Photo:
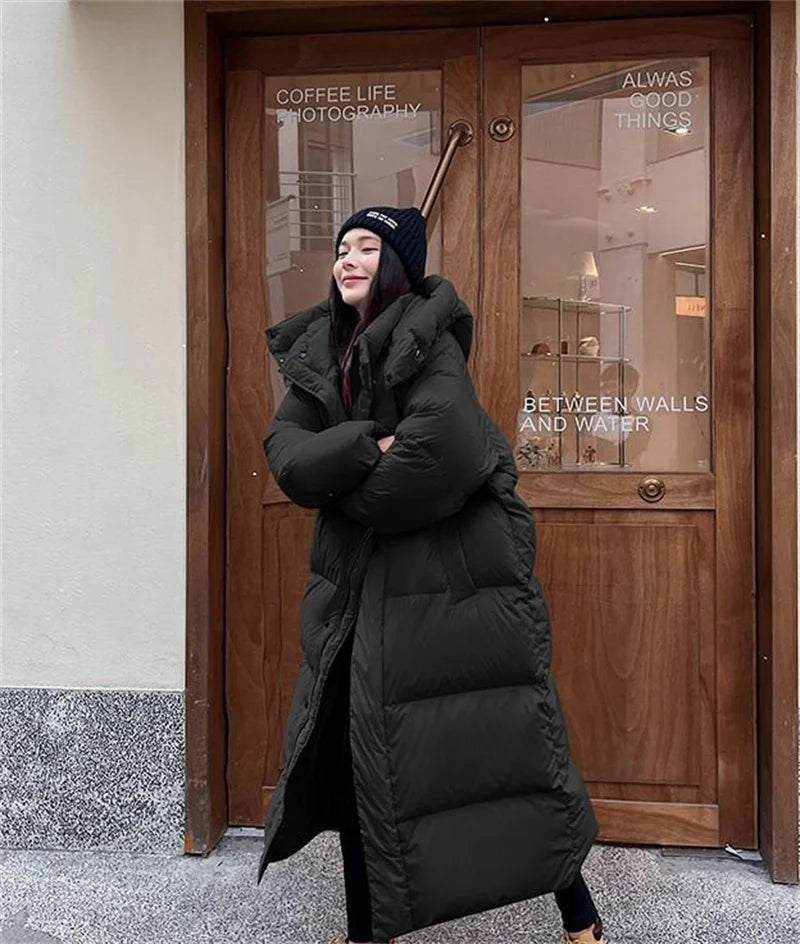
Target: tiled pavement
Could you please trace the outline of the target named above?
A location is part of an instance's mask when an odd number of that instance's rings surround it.
[[[270,865],[260,887],[254,883],[260,840],[253,837],[227,837],[209,858],[118,853],[0,850],[0,941],[4,944],[319,944],[325,944],[332,929],[344,929],[344,904],[338,836],[326,832],[289,860]],[[583,870],[606,922],[608,944],[673,944],[690,941],[705,944],[800,944],[800,890],[772,884],[760,862],[743,862],[716,854],[669,855],[659,850],[597,845]],[[552,895],[431,927],[402,937],[399,944],[535,944],[559,941],[559,921]]]

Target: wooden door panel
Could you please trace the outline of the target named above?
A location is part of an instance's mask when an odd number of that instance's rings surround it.
[[[293,690],[301,657],[298,629],[301,603],[308,574],[308,554],[313,526],[313,516],[299,508],[289,512],[276,506],[266,506],[261,521],[263,557],[259,561],[264,580],[261,588],[264,622],[252,625],[250,633],[229,634],[226,658],[230,741],[228,770],[230,805],[230,822],[234,825],[246,825],[260,822],[282,768],[281,749]]]
[[[227,186],[226,193],[228,313],[229,326],[227,455],[228,481],[226,613],[226,707],[228,719],[228,759],[227,770],[229,821],[235,825],[262,823],[265,804],[264,786],[269,794],[279,772],[281,746],[290,697],[300,660],[298,625],[299,603],[308,570],[308,550],[312,520],[310,514],[286,502],[265,465],[261,442],[276,404],[274,376],[266,358],[264,329],[269,322],[269,306],[262,275],[264,229],[263,212],[266,175],[261,173],[265,143],[263,116],[263,80],[259,71],[228,72],[226,83],[226,130]],[[279,496],[280,505],[269,500]]]
[[[484,132],[483,281],[478,377],[480,394],[510,442],[515,442],[522,390],[534,390],[536,361],[520,361],[521,355],[549,358],[553,349],[540,320],[521,329],[521,316],[533,306],[557,308],[559,333],[565,296],[576,310],[587,296],[568,293],[566,277],[529,262],[532,252],[550,253],[554,267],[569,271],[555,249],[531,238],[532,220],[549,220],[558,210],[548,190],[526,191],[534,173],[546,180],[568,179],[586,188],[583,198],[562,186],[563,230],[547,230],[573,250],[617,251],[608,268],[641,249],[641,271],[630,268],[630,285],[647,276],[664,291],[666,270],[624,201],[641,187],[641,202],[665,213],[670,191],[647,191],[655,176],[636,176],[641,163],[652,166],[678,152],[667,139],[637,142],[651,154],[614,167],[605,157],[619,142],[606,131],[624,99],[622,75],[667,58],[692,57],[707,64],[710,140],[707,165],[709,316],[711,447],[696,471],[678,463],[671,469],[664,446],[654,467],[591,469],[540,472],[520,467],[519,493],[535,511],[538,539],[536,568],[553,616],[554,670],[568,721],[572,748],[596,805],[603,839],[754,846],[754,656],[752,494],[752,181],[749,23],[741,17],[710,20],[681,20],[486,29],[484,33],[483,89],[486,117],[509,116],[518,128],[511,140]],[[570,103],[597,102],[597,152],[570,122]],[[630,324],[643,369],[657,376],[660,363],[675,355],[666,334],[664,348],[642,349],[645,328]],[[637,489],[645,475],[657,475],[665,486],[657,505],[644,502]],[[535,133],[556,128],[566,142],[560,156],[549,154]],[[678,313],[660,300],[648,313],[650,334]],[[560,281],[565,291],[536,290],[537,282],[552,286]],[[593,202],[597,209],[595,232],[587,224]],[[564,392],[560,360],[555,393]],[[541,467],[551,460],[542,450],[534,459]],[[606,268],[619,288],[620,269]],[[643,320],[644,290],[640,306],[630,309]],[[528,345],[546,339],[543,353]],[[554,465],[562,464],[560,438]],[[555,337],[563,355],[564,334]]]
[[[756,762],[755,595],[753,512],[754,492],[754,409],[753,194],[753,113],[751,29],[743,24],[748,34],[737,41],[721,44],[712,57],[713,96],[716,108],[715,149],[712,198],[715,219],[714,268],[715,321],[712,342],[716,420],[712,429],[716,471],[716,591],[718,790],[721,842],[743,847],[758,846]]]
[[[600,828],[600,838],[617,842],[616,837],[624,836],[627,843],[711,847],[720,845],[719,806],[669,802],[624,801],[605,799],[593,799],[593,804]]]
[[[261,502],[265,479],[260,438],[272,406],[270,380],[263,355],[266,302],[261,276],[261,207],[264,197],[262,176],[249,170],[261,162],[262,101],[260,77],[256,72],[228,74],[226,84],[226,226],[228,349],[227,396],[227,533],[225,669],[226,707],[228,722],[228,761],[226,770],[229,823],[248,823],[257,809],[266,747],[275,737],[275,726],[270,721],[277,690],[264,684],[263,665],[268,639],[265,629],[277,615],[263,595],[263,567],[274,568],[277,562],[273,547],[263,544]]]
[[[572,695],[566,705],[571,745],[585,779],[604,783],[691,786],[700,794],[702,753],[711,758],[705,769],[713,777],[714,742],[702,743],[711,733],[714,704],[700,693],[713,694],[713,662],[701,660],[700,650],[705,640],[696,627],[710,623],[713,613],[713,516],[692,514],[683,515],[636,512],[621,517],[617,512],[595,512],[589,524],[577,513],[539,512],[537,571],[546,588],[553,621],[554,671],[560,688]]]
[[[638,493],[638,486],[643,477],[641,473],[619,472],[613,475],[602,472],[576,472],[522,474],[517,490],[532,508],[613,508],[642,510],[642,500]],[[668,510],[714,510],[716,501],[716,485],[714,474],[658,473],[665,485],[665,494],[654,509],[660,512]]]
[[[339,176],[352,181],[353,197],[373,203],[393,203],[392,176],[403,164],[392,149],[411,161],[418,205],[430,176],[422,172],[420,153],[433,171],[450,123],[464,119],[478,130],[478,30],[430,31],[407,33],[244,38],[229,40],[226,52],[226,231],[229,341],[228,389],[228,560],[226,598],[226,701],[229,735],[227,774],[230,823],[238,825],[262,823],[280,771],[282,742],[301,655],[299,629],[300,604],[307,576],[314,513],[293,506],[276,484],[264,461],[262,441],[285,387],[265,347],[265,327],[321,299],[327,292],[336,228],[351,211],[343,201],[335,214],[306,220],[315,203],[302,194],[328,192],[318,181],[319,166],[304,167],[303,141],[332,149],[323,167],[345,164]],[[359,126],[362,166],[367,155],[381,175],[378,183],[360,168],[355,175],[355,133],[341,134],[342,122],[321,129],[319,121],[303,123],[295,147],[276,108],[276,89],[348,86],[354,99],[369,85],[371,73],[414,82],[414,70],[424,72],[429,102],[435,99],[440,129],[426,128],[410,143],[400,126],[374,138],[373,150],[364,155],[365,126]],[[478,299],[479,241],[476,237],[479,159],[475,144],[459,148],[428,224],[429,258],[441,259],[441,272],[456,283],[464,300],[474,309]],[[287,263],[282,270],[269,250],[277,228],[270,210],[287,199],[287,190],[300,206],[298,219],[291,219]],[[287,160],[295,174],[287,189],[283,168]]]

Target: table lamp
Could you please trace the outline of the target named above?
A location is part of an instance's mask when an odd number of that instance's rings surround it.
[[[589,279],[597,279],[599,274],[597,268],[595,258],[593,252],[588,251],[584,252],[576,252],[571,255],[569,276],[578,279],[578,301],[590,301],[588,293],[588,283]]]

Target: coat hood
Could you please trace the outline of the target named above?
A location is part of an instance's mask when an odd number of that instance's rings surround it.
[[[452,283],[440,276],[432,275],[425,278],[418,293],[411,292],[403,294],[375,318],[356,341],[356,350],[363,380],[385,347],[389,348],[384,369],[387,386],[394,386],[414,375],[423,365],[434,342],[443,331],[448,330],[455,336],[467,360],[471,349],[473,333],[473,318],[466,305],[457,295]],[[338,367],[332,340],[330,301],[326,301],[297,313],[266,329],[267,344],[281,371],[290,379],[307,380],[309,371],[329,383],[334,380]]]

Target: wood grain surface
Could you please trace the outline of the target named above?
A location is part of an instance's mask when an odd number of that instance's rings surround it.
[[[441,67],[445,59],[456,59],[475,54],[477,35],[474,30],[452,29],[445,32],[439,30],[380,33],[307,34],[294,36],[237,38],[229,40],[227,46],[227,64],[230,71],[254,69],[272,75],[368,70],[379,72],[388,70],[399,71]]]
[[[601,799],[593,802],[600,829],[600,839],[618,841],[615,837],[625,834],[629,843],[686,846],[711,847],[720,845],[720,837],[717,806],[711,805],[668,803],[629,802]]]
[[[264,480],[269,476],[261,444],[273,409],[267,372],[264,328],[268,322],[268,304],[262,277],[264,250],[264,197],[262,149],[264,138],[263,80],[259,71],[227,72],[226,91],[226,154],[227,196],[226,207],[229,352],[227,396],[228,410],[228,563],[226,593],[226,703],[229,733],[227,774],[230,823],[260,822],[260,781],[265,765],[264,754],[269,730],[267,704],[273,700],[273,678],[264,676],[266,653],[276,626],[268,622],[270,596],[264,594],[264,548],[261,503]]]
[[[712,59],[712,132],[714,163],[712,175],[712,338],[714,423],[712,448],[717,479],[716,541],[717,559],[716,590],[719,808],[721,841],[737,846],[757,846],[755,726],[755,610],[753,509],[754,427],[754,308],[752,271],[753,245],[753,197],[751,35],[716,49]]]
[[[695,802],[700,810],[714,807],[718,840],[748,847],[756,845],[753,563],[753,398],[752,171],[750,60],[751,27],[747,16],[701,20],[630,21],[609,26],[601,23],[489,28],[484,31],[484,103],[489,103],[484,128],[483,288],[478,372],[482,397],[510,442],[518,408],[515,360],[520,316],[519,260],[520,144],[492,141],[485,128],[489,116],[504,113],[519,122],[521,111],[520,73],[524,63],[592,63],[678,55],[710,55],[712,103],[711,205],[713,472],[677,474],[652,469],[667,485],[663,500],[650,506],[636,492],[644,473],[521,472],[518,491],[535,510],[538,527],[537,572],[553,611],[556,674],[578,763],[595,797],[630,804],[630,818],[615,816],[605,825],[605,837],[627,842],[643,834],[638,802]]]
[[[538,512],[538,546],[536,572],[546,591],[553,627],[554,674],[565,706],[572,750],[586,780],[623,785],[656,784],[664,788],[658,799],[670,800],[670,787],[693,787],[696,799],[715,798],[715,677],[713,634],[697,629],[713,625],[714,517],[711,513],[696,514],[610,511],[595,512],[588,522],[583,512]],[[593,796],[604,795],[595,787]]]

